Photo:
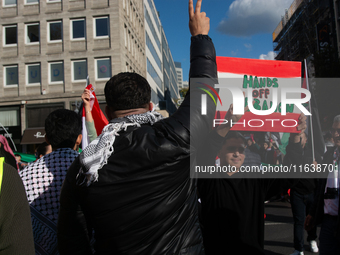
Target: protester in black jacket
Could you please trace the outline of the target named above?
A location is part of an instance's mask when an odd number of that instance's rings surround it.
[[[325,254],[340,254],[340,217],[339,180],[339,171],[333,171],[339,166],[340,160],[339,152],[340,148],[340,115],[337,115],[334,119],[332,127],[332,134],[334,142],[334,147],[328,148],[328,149],[323,158],[322,164],[326,167],[327,170],[331,169],[331,171],[325,171],[325,175],[324,178],[320,178],[317,186],[315,200],[311,209],[305,221],[305,229],[309,230],[317,224],[322,224],[319,239],[320,242],[319,247],[320,255]]]
[[[208,173],[208,178],[204,178],[198,180],[198,190],[201,201],[202,213],[201,221],[203,228],[203,239],[207,255],[241,254],[264,255],[264,201],[266,196],[271,196],[268,193],[271,186],[276,187],[276,193],[280,191],[281,179],[270,178],[261,178],[262,174],[252,175],[241,171],[247,154],[245,152],[245,139],[237,132],[229,131],[225,124],[218,127],[216,132],[212,132],[210,138],[206,143],[201,158],[207,157],[206,162],[200,160],[200,165],[211,165],[217,154],[220,159],[220,166],[228,167],[229,166],[233,167],[230,172],[217,173],[215,177]],[[290,147],[295,148],[296,157],[292,158],[292,164],[301,165],[302,152],[299,134],[293,133],[290,138]],[[301,116],[299,122],[298,130],[303,131],[306,127],[306,116]],[[259,168],[258,164],[254,164],[255,168]],[[289,146],[286,151],[290,151]],[[222,138],[226,136],[225,140]]]
[[[285,191],[290,190],[290,199],[294,222],[294,252],[290,255],[298,255],[304,252],[304,223],[306,216],[309,212],[314,200],[314,192],[316,187],[317,179],[313,178],[304,178],[303,174],[298,173],[291,179],[287,179],[285,185]],[[310,151],[312,147],[306,146],[307,141],[307,137],[306,133],[302,133],[301,138],[301,144],[289,144],[286,149],[287,153],[284,159],[284,163],[288,165],[292,164],[301,153],[301,149],[303,150],[301,167],[313,164],[317,165],[317,162],[314,162]],[[307,241],[309,242],[309,250],[315,253],[319,251],[315,240],[317,236],[316,226],[308,231]]]
[[[190,178],[190,164],[195,165],[195,142],[190,143],[190,139],[197,141],[202,141],[211,128],[215,109],[213,100],[208,100],[207,115],[201,115],[201,102],[190,103],[190,97],[200,99],[203,91],[192,87],[194,82],[190,81],[190,89],[184,101],[176,113],[167,119],[163,119],[155,112],[149,111],[150,87],[146,80],[137,74],[122,73],[115,76],[106,84],[105,93],[107,104],[106,113],[111,121],[100,136],[89,145],[69,169],[61,192],[58,228],[58,242],[60,254],[92,254],[90,243],[91,233],[94,232],[96,254],[135,254],[142,255],[181,254],[192,255],[205,254],[197,214],[197,201],[195,180]],[[204,82],[213,86],[217,75],[214,45],[208,36],[209,20],[200,10],[201,0],[197,1],[195,13],[192,0],[189,3],[191,42],[191,60],[190,77],[208,77]]]

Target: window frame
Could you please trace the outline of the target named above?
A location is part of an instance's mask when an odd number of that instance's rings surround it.
[[[60,2],[63,0],[47,0],[46,3],[53,3]]]
[[[17,80],[19,84],[19,68],[18,64],[12,64],[14,65],[9,65],[3,66],[3,80],[4,88],[18,87],[18,84],[14,84],[8,85],[6,83],[7,74],[6,70],[7,68],[11,68],[16,67],[17,69]]]
[[[48,83],[49,85],[53,85],[64,84],[65,80],[65,74],[64,61],[60,60],[62,61],[54,61],[48,62]],[[54,64],[62,64],[63,66],[63,80],[61,81],[52,81],[51,78],[51,65],[53,65]]]
[[[47,21],[47,42],[50,43],[59,43],[63,41],[63,24],[62,20],[55,20],[51,21]],[[53,40],[51,40],[51,34],[50,25],[56,23],[61,23],[61,39]]]
[[[39,45],[40,43],[41,38],[40,33],[40,24],[39,22],[36,22],[32,23],[25,23],[25,44],[28,45]],[[39,29],[39,41],[37,42],[28,42],[28,26],[32,26],[34,25],[38,25]]]
[[[12,4],[6,5],[5,1],[6,3],[6,0],[3,0],[3,2],[2,6],[6,8],[9,7],[14,7],[18,5],[17,0],[16,0],[16,4]]]
[[[39,4],[39,1],[41,0],[36,0],[36,2],[30,3],[26,2],[28,1],[26,0],[25,1],[24,5],[34,5]]]
[[[70,19],[70,39],[73,41],[81,41],[86,40],[86,35],[87,37],[86,30],[86,18],[77,18],[73,19]],[[80,38],[73,38],[73,22],[75,21],[79,21],[82,20],[84,21],[84,37]]]
[[[72,83],[83,82],[81,83],[86,82],[86,77],[85,79],[77,80],[74,79],[74,63],[76,62],[80,62],[85,61],[86,63],[86,67],[87,75],[88,77],[88,62],[87,64],[88,60],[86,59],[78,59],[74,60],[71,60],[71,73]]]
[[[112,75],[112,64],[111,57],[99,57],[101,58],[97,58],[93,59],[95,60],[95,80],[98,81],[106,81],[110,79]],[[98,78],[98,60],[109,60],[110,62],[110,73],[109,77],[105,78]]]
[[[14,47],[18,45],[18,25],[17,24],[13,24],[11,25],[3,25],[3,47]],[[5,32],[6,30],[6,28],[10,28],[11,27],[16,27],[17,30],[16,35],[16,40],[17,42],[14,44],[6,44],[6,36],[7,32]]]
[[[99,39],[110,38],[110,19],[108,15],[106,16],[99,16],[93,17],[93,36],[94,34],[93,38],[95,39]],[[99,19],[104,19],[102,18],[107,18],[107,29],[108,35],[101,36],[97,36],[96,24],[96,20]]]
[[[26,86],[40,86],[41,84],[41,64],[40,62],[38,63],[30,63],[25,65],[25,74]],[[29,75],[28,77],[29,72],[28,70],[29,66],[40,66],[40,82],[38,83],[29,83]]]

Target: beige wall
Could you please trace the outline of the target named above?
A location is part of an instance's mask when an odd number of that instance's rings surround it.
[[[134,71],[146,77],[145,42],[143,2],[139,0],[65,0],[59,2],[47,3],[41,0],[39,4],[25,5],[25,0],[17,0],[17,6],[11,7],[0,6],[0,23],[1,27],[0,40],[0,54],[1,58],[0,75],[0,106],[15,105],[24,105],[21,108],[22,132],[25,128],[25,107],[29,104],[42,104],[58,102],[64,102],[66,108],[70,109],[71,102],[78,100],[85,86],[84,82],[72,82],[71,67],[72,60],[87,59],[88,71],[91,83],[95,86],[97,95],[103,101],[103,89],[107,80],[99,81],[95,80],[95,58],[110,57],[112,75],[121,72]],[[110,38],[95,39],[93,27],[94,23],[93,17],[109,15],[110,25]],[[49,84],[48,71],[48,62],[63,61],[64,65],[64,83],[55,85]],[[70,33],[70,21],[74,18],[86,18],[86,40],[80,41],[72,41]],[[25,24],[30,22],[40,22],[40,43],[36,45],[25,45]],[[56,43],[49,43],[47,38],[48,34],[48,21],[62,20],[63,32],[63,41]],[[41,71],[41,85],[26,85],[26,63],[40,63]],[[3,25],[17,24],[18,37],[17,46],[9,47],[3,45]],[[5,65],[18,65],[18,87],[8,87],[4,86],[3,70]]]

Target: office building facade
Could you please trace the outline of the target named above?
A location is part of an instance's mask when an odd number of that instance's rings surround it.
[[[103,90],[106,82],[113,74],[126,71],[136,72],[146,77],[145,46],[145,37],[143,3],[138,0],[98,0],[94,1],[84,0],[3,0],[0,7],[1,43],[0,52],[1,56],[0,81],[0,122],[7,132],[1,127],[0,133],[12,138],[20,151],[30,150],[24,145],[21,149],[20,142],[22,133],[26,130],[31,132],[31,139],[26,143],[39,143],[44,135],[42,128],[46,117],[51,111],[61,108],[74,109],[79,105],[81,94],[85,87],[87,75],[96,89],[96,93],[99,101],[104,103]]]

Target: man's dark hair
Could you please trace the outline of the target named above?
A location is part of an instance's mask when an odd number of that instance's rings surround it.
[[[137,73],[132,73],[127,72],[123,73],[120,73],[114,76],[106,83],[105,88],[105,92],[106,102],[110,109],[114,111],[119,110],[125,110],[130,109],[141,108],[150,102],[151,98],[151,88],[149,84],[146,79]]]
[[[46,154],[47,150],[47,149],[49,145],[47,142],[43,142],[43,143],[39,145],[36,151],[36,156],[38,159],[40,155],[44,155],[43,156]]]
[[[239,132],[235,131],[229,131],[226,136],[225,138],[225,142],[226,141],[233,138],[237,139],[241,139],[243,142],[245,146],[246,144],[246,140],[243,135]]]
[[[53,149],[64,148],[73,148],[76,142],[78,135],[81,134],[82,125],[80,116],[73,111],[65,109],[59,109],[54,111],[49,114],[45,121],[45,126],[46,136]]]

